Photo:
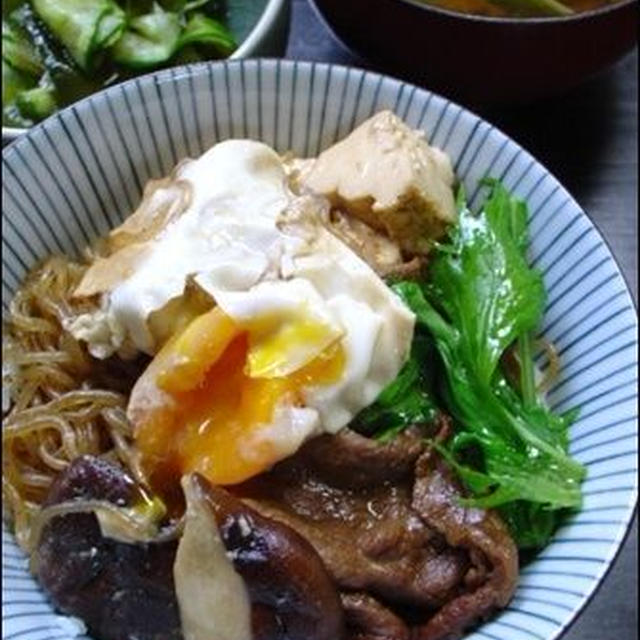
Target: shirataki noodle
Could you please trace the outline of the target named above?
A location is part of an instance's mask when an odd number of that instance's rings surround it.
[[[4,418],[2,435],[3,457],[3,496],[15,525],[16,538],[22,547],[29,551],[30,527],[53,480],[72,460],[84,454],[105,455],[118,459],[137,478],[142,479],[131,451],[131,429],[125,415],[126,394],[140,373],[140,362],[127,363],[115,357],[102,363],[88,355],[84,347],[62,328],[65,319],[91,309],[89,303],[72,300],[70,295],[87,267],[64,258],[57,257],[49,260],[31,274],[12,302],[4,329],[3,359],[5,383],[7,376],[12,396],[12,406]]]
[[[119,461],[139,483],[147,484],[132,449],[132,431],[125,412],[128,394],[148,361],[144,356],[128,361],[116,356],[103,360],[93,358],[84,346],[65,329],[65,321],[99,308],[96,297],[74,298],[73,294],[91,262],[98,256],[105,257],[127,244],[145,241],[188,208],[192,196],[189,184],[177,177],[185,161],[177,165],[168,177],[147,182],[140,205],[115,234],[88,249],[83,264],[61,256],[52,257],[31,272],[13,298],[3,328],[3,387],[9,387],[9,407],[3,406],[3,496],[8,509],[7,516],[13,520],[17,542],[27,551],[31,551],[31,527],[54,478],[73,460],[85,454],[98,455]]]

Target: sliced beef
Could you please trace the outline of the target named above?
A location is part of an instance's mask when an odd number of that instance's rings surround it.
[[[318,476],[334,485],[349,489],[356,489],[382,483],[390,483],[405,479],[413,474],[415,462],[424,448],[424,439],[427,434],[417,427],[412,427],[401,433],[385,446],[380,446],[376,441],[361,435],[349,429],[344,429],[335,435],[323,435],[309,441],[296,456]]]
[[[408,434],[384,446],[349,431],[336,436],[321,437],[307,444],[299,455],[276,466],[272,472],[247,483],[240,489],[244,498],[263,515],[287,524],[310,541],[341,588],[368,592],[376,597],[431,607],[438,607],[452,598],[469,567],[468,554],[463,550],[447,546],[441,534],[429,527],[412,507],[413,466],[424,446],[418,432]],[[354,479],[352,488],[348,478]]]
[[[55,516],[43,529],[37,548],[37,575],[56,607],[65,613],[83,618],[93,636],[101,640],[182,640],[182,634],[173,576],[177,540],[146,544],[126,544],[103,536],[95,515],[88,513]],[[256,640],[341,640],[343,633],[343,616],[337,591],[313,548],[295,532],[280,523],[269,521],[221,489],[215,488],[200,478],[209,503],[219,523],[221,536],[238,572],[245,579],[252,601],[252,627]],[[59,477],[52,487],[46,505],[78,499],[107,500],[120,506],[130,505],[140,490],[122,468],[104,460],[87,456],[75,460]]]
[[[517,574],[517,551],[498,515],[489,512],[460,506],[461,489],[453,480],[443,463],[426,450],[420,432],[411,431],[388,444],[382,445],[346,430],[337,436],[324,436],[309,443],[293,458],[279,464],[269,473],[236,488],[242,498],[263,515],[286,524],[311,542],[340,588],[346,591],[364,593],[377,603],[376,607],[364,606],[347,610],[347,620],[353,620],[355,611],[388,615],[390,620],[397,618],[396,612],[411,623],[413,640],[434,640],[453,637],[495,608],[504,606],[513,593]],[[371,629],[365,626],[353,638],[375,638]],[[441,435],[445,434],[447,425],[442,423]]]
[[[518,574],[518,558],[517,549],[503,522],[494,512],[460,506],[456,500],[462,493],[460,487],[443,461],[430,452],[426,452],[416,464],[416,480],[413,493],[413,506],[423,519],[442,534],[449,545],[467,549],[473,561],[473,567],[466,578],[466,588],[455,598],[444,606],[427,622],[416,629],[414,635],[415,640],[442,640],[458,637],[466,627],[487,616],[494,610],[507,605],[516,587]]]
[[[464,493],[442,460],[426,448],[423,430],[410,429],[390,443],[380,444],[348,431],[310,441],[292,458],[277,465],[272,471],[227,492],[200,479],[223,541],[250,594],[253,631],[257,640],[449,640],[509,601],[517,580],[517,549],[496,513],[461,506],[459,499]],[[181,640],[182,635],[172,573],[177,540],[133,545],[103,537],[95,515],[88,512],[53,517],[42,530],[35,561],[39,578],[59,610],[85,619],[94,637],[104,640]],[[119,466],[91,457],[82,457],[72,463],[52,485],[47,505],[78,499],[107,500],[122,507],[133,504],[141,491]],[[440,422],[435,438],[446,437],[447,420]]]
[[[350,640],[410,640],[410,629],[402,619],[368,594],[364,593],[341,593],[341,599],[345,614]]]

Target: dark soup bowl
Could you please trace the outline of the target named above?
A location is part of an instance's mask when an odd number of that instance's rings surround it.
[[[411,0],[312,0],[336,36],[357,53],[388,72],[428,87],[455,99],[475,106],[525,103],[572,88],[612,63],[632,49],[637,41],[637,0],[623,0],[588,11],[560,17],[496,17],[465,14]]]

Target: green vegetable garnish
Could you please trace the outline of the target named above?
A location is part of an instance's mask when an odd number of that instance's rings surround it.
[[[3,27],[2,48],[3,70],[3,123],[12,126],[28,126],[46,117],[56,109],[106,86],[141,72],[175,64],[229,56],[237,46],[234,37],[222,20],[227,18],[225,6],[212,0],[55,0],[14,0],[3,4]]]
[[[474,496],[467,502],[477,506],[499,508],[519,545],[525,547],[539,547],[548,540],[564,510],[578,508],[581,503],[581,484],[586,470],[568,455],[568,429],[575,417],[575,411],[560,416],[552,413],[535,391],[531,335],[542,319],[545,295],[541,274],[529,267],[525,255],[527,243],[527,209],[525,204],[513,198],[499,183],[491,182],[491,193],[480,215],[474,216],[467,207],[461,194],[458,201],[461,216],[447,243],[436,247],[427,282],[400,282],[392,286],[417,316],[417,323],[433,337],[443,368],[440,401],[456,422],[455,436],[441,450]],[[519,381],[515,385],[509,384],[500,361],[511,345],[516,345],[520,371]]]
[[[127,30],[113,48],[113,55],[114,61],[120,64],[134,68],[150,68],[165,62],[171,58],[177,49],[181,31],[180,19],[177,14],[164,11],[157,5],[155,10],[151,13],[137,17],[131,20]]]
[[[233,38],[229,32],[219,21],[212,19],[201,13],[195,13],[189,20],[180,38],[179,46],[194,45],[192,44],[212,46],[219,54],[226,55],[230,55],[236,46]]]
[[[395,380],[382,391],[375,403],[363,410],[356,418],[354,427],[358,430],[384,442],[388,441],[409,425],[432,423],[437,413],[437,407],[431,394],[432,382],[434,369],[432,364],[434,344],[431,338],[423,333],[417,332],[414,338],[410,357]]]
[[[49,29],[67,49],[78,66],[86,71],[93,67],[94,55],[114,44],[124,31],[126,23],[126,13],[112,0],[32,0],[33,9]]]
[[[22,114],[29,119],[36,121],[46,118],[56,110],[57,106],[51,87],[41,86],[35,88],[23,91],[16,97],[16,105]]]
[[[5,62],[16,70],[31,77],[39,78],[44,70],[43,65],[34,49],[24,34],[3,20],[2,27],[2,57]]]
[[[3,114],[3,123],[9,126],[21,127],[28,126],[32,123],[21,114],[16,104],[17,97],[24,91],[28,90],[34,86],[34,82],[33,78],[23,73],[18,71],[3,60],[2,63],[2,92]]]

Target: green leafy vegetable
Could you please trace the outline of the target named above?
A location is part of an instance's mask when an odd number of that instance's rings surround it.
[[[16,70],[3,59],[2,62],[2,93],[3,115],[3,123],[9,126],[21,127],[28,126],[32,123],[21,114],[16,104],[16,100],[20,93],[33,87],[34,83],[33,78]]]
[[[193,0],[189,2],[182,2],[183,5],[182,9],[185,13],[191,11],[199,9],[204,6],[208,4],[212,0]]]
[[[12,126],[28,126],[50,114],[54,110],[104,87],[142,72],[171,65],[227,56],[237,47],[232,32],[226,25],[228,16],[248,9],[236,6],[214,0],[11,0],[3,4],[3,123]],[[250,1],[251,8],[261,12],[261,4]]]
[[[126,25],[125,12],[112,0],[32,0],[34,10],[50,30],[66,48],[81,69],[88,70],[92,68],[96,53],[114,44],[122,34]]]
[[[2,45],[3,63],[3,121],[14,126],[24,126],[50,115],[57,106],[51,84],[46,75],[46,69],[37,50],[26,37],[25,30],[18,24],[3,21]]]
[[[475,496],[471,502],[479,506],[500,508],[520,545],[538,546],[546,542],[560,510],[579,507],[581,500],[580,484],[585,474],[584,468],[568,456],[568,428],[576,415],[554,415],[534,392],[530,333],[539,324],[544,306],[545,295],[541,274],[529,268],[525,257],[527,213],[526,206],[510,196],[499,183],[491,183],[492,191],[481,214],[475,217],[461,201],[460,221],[452,231],[449,243],[440,247],[432,264],[428,283],[402,282],[392,286],[416,314],[418,323],[431,332],[444,366],[446,383],[441,391],[445,405],[457,422],[457,433],[443,453]],[[521,375],[517,390],[508,383],[500,364],[504,351],[514,343],[518,344]]]
[[[2,0],[2,13],[3,19],[10,15],[13,11],[17,9],[23,4],[24,4],[24,0]]]
[[[50,87],[40,86],[21,92],[16,99],[16,105],[22,115],[30,119],[36,121],[46,118],[54,112],[57,107],[53,91]]]
[[[9,64],[3,58],[2,63],[2,91],[3,109],[14,103],[19,93],[34,86],[33,78],[17,70]]]
[[[113,48],[113,58],[117,63],[136,68],[148,68],[156,66],[169,60],[175,52],[178,46],[181,31],[181,27],[178,14],[166,12],[157,6],[152,13],[133,18],[130,23],[128,29]]]
[[[10,14],[7,21],[12,31],[20,34],[21,42],[30,47],[40,64],[42,71],[38,77],[34,76],[27,86],[23,84],[13,87],[14,95],[13,104],[9,104],[3,99],[3,122],[17,126],[28,126],[50,114],[52,108],[56,108],[68,101],[72,101],[97,89],[104,84],[106,77],[103,73],[94,72],[89,75],[83,74],[64,46],[57,41],[33,11],[31,5],[26,3]],[[21,92],[33,88],[40,89],[34,94],[20,97]],[[3,62],[11,50],[6,48],[3,41]]]
[[[2,27],[2,57],[4,61],[16,70],[27,75],[39,78],[44,70],[43,65],[39,58],[37,53],[23,34],[3,20]]]
[[[236,47],[235,41],[228,30],[220,22],[200,13],[193,13],[183,28],[179,14],[165,11],[157,4],[153,12],[132,19],[127,30],[113,48],[113,57],[115,62],[136,69],[151,68],[168,61],[179,51],[185,47],[192,45],[206,46],[213,49],[217,55],[229,55]]]
[[[9,21],[14,29],[18,29],[36,52],[39,59],[47,74],[53,78],[60,75],[79,74],[80,70],[65,47],[57,41],[33,10],[29,3],[25,3],[9,15]],[[5,53],[3,48],[3,58]]]
[[[221,55],[230,55],[236,47],[233,37],[228,30],[218,21],[212,19],[201,13],[195,13],[189,20],[180,39],[180,47],[191,44],[208,45],[212,47]]]
[[[388,441],[405,428],[413,424],[424,424],[432,422],[436,416],[437,408],[430,392],[433,382],[432,378],[434,369],[432,365],[433,355],[433,341],[423,333],[417,333],[414,339],[410,357],[395,380],[386,387],[377,398],[376,402],[362,411],[355,420],[355,429],[382,441]]]

